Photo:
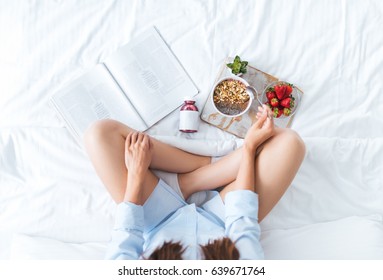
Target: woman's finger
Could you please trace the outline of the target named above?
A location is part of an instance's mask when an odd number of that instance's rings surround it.
[[[259,115],[257,122],[257,127],[260,128],[262,127],[264,123],[267,118],[267,113],[266,115],[265,111]]]
[[[266,106],[267,107],[266,111],[267,109],[267,113],[271,122],[271,125],[274,126],[274,119],[273,114],[270,108]]]
[[[271,117],[268,117],[264,124],[264,128],[268,129],[266,130],[274,131],[274,119],[271,115]]]
[[[266,113],[268,117],[272,119],[273,117],[273,113],[270,107],[265,105],[264,106],[264,110]]]
[[[131,132],[129,133],[128,134],[125,141],[125,150],[128,150],[129,146],[130,148],[131,142],[131,138],[132,134]]]
[[[264,124],[265,129],[266,128],[270,128],[271,124],[273,118],[271,117],[272,118],[267,118]]]
[[[149,149],[151,148],[150,138],[147,134],[143,134],[143,138],[142,142],[143,141],[142,143]]]
[[[137,140],[138,143],[142,143],[144,138],[144,134],[142,133],[138,133]]]
[[[138,132],[134,132],[131,137],[131,143],[132,145],[136,143],[137,142]]]

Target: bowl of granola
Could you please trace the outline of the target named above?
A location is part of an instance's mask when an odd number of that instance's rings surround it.
[[[221,114],[226,117],[237,117],[242,115],[248,111],[254,98],[254,96],[251,91],[248,90],[249,84],[243,79],[239,77],[233,76],[229,76],[231,77],[226,77],[218,81],[213,88],[212,97],[212,102],[216,110]]]

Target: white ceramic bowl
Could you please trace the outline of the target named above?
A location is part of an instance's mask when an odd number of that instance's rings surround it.
[[[229,80],[236,80],[244,84],[247,89],[249,86],[248,82],[242,78],[232,75],[234,76],[231,76],[225,77],[219,80],[214,86],[211,93],[211,101],[215,109],[222,115],[226,117],[237,117],[242,115],[246,113],[249,109],[254,99],[254,95],[252,91],[246,90],[246,92],[249,96],[249,100],[247,105],[246,108],[239,113],[235,114],[225,114],[227,113],[221,111],[217,106],[214,101],[214,93],[217,86],[224,81]]]

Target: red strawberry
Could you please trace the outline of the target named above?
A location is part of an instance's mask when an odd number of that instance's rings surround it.
[[[286,95],[290,95],[292,93],[292,89],[293,85],[291,84],[287,84],[286,87]]]
[[[285,116],[289,116],[291,114],[291,110],[289,108],[285,108],[283,109],[283,113]]]
[[[270,105],[273,107],[278,107],[279,106],[279,102],[277,98],[274,98],[270,100]]]
[[[285,85],[279,84],[280,85],[275,85],[274,88],[277,98],[280,100],[284,99],[286,96],[287,98],[286,93],[286,87]]]
[[[277,118],[279,111],[279,109],[278,108],[274,108],[272,109],[273,117],[276,118]]]
[[[284,112],[276,107],[275,108],[274,107],[272,111],[273,113],[273,117],[275,118],[279,118],[282,114]]]
[[[266,96],[269,101],[273,99],[274,98],[276,98],[276,95],[274,91],[267,91],[266,94]]]
[[[280,105],[286,108],[292,108],[294,105],[294,100],[291,98],[290,97],[283,99],[280,103]]]

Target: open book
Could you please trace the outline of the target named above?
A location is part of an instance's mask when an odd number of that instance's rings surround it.
[[[184,96],[193,96],[197,94],[198,90],[187,74],[154,27],[146,31],[112,55],[103,63],[99,64],[93,69],[54,94],[51,100],[54,106],[65,121],[69,129],[80,142],[87,127],[94,122],[101,119],[115,119],[139,131],[144,131],[173,111],[183,103]]]

